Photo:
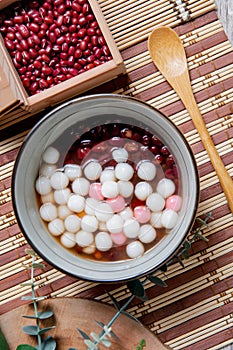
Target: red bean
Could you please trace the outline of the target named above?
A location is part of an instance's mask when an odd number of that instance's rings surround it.
[[[18,29],[20,33],[22,36],[22,37],[27,38],[29,37],[29,31],[27,27],[25,25],[21,24]]]
[[[69,71],[72,76],[74,76],[78,75],[78,69],[72,68],[71,67]]]
[[[71,46],[69,47],[68,48],[68,54],[69,56],[73,56],[75,52],[75,46]]]
[[[14,24],[13,20],[7,19],[5,19],[4,24],[8,27],[12,27]]]
[[[22,39],[20,43],[21,47],[25,50],[28,50],[28,41],[24,39],[23,40]]]
[[[51,67],[47,66],[43,66],[42,68],[42,72],[46,75],[51,75],[53,71]]]
[[[55,33],[53,32],[49,32],[48,36],[51,43],[55,43],[57,39],[57,37]]]
[[[77,59],[81,57],[82,55],[82,50],[80,49],[76,49],[75,54],[74,52],[74,57]]]
[[[30,84],[30,79],[26,77],[25,76],[22,80],[23,84],[25,88],[29,88]]]
[[[12,51],[13,49],[14,51],[15,45],[12,40],[6,39],[5,40],[5,44],[6,48]]]
[[[22,60],[22,53],[19,51],[17,51],[15,55],[15,58],[18,63],[20,63]]]
[[[19,42],[20,41],[23,40],[23,36],[18,32],[17,33],[16,31],[15,36]]]
[[[95,35],[94,34],[91,38],[91,41],[94,46],[97,46],[98,44],[98,37]]]
[[[71,5],[72,9],[76,11],[78,13],[82,12],[82,6],[75,1],[73,1]]]
[[[67,16],[64,16],[64,21],[63,19],[64,24],[69,24],[71,21],[71,17],[69,15],[65,15]]]
[[[45,89],[48,88],[49,84],[48,83],[45,79],[40,79],[39,81],[39,85],[41,89]]]
[[[35,60],[33,63],[34,67],[37,69],[41,69],[42,67],[42,62],[38,60]]]
[[[68,53],[66,52],[61,52],[60,54],[60,58],[63,60],[67,60],[68,58]]]
[[[52,10],[52,6],[47,0],[45,3],[44,1],[43,7],[44,9],[48,11],[48,10]]]
[[[82,9],[83,14],[85,15],[89,13],[90,11],[90,7],[88,3],[84,3]]]
[[[49,75],[48,77],[47,75],[47,81],[50,87],[54,82],[54,78],[53,77]]]
[[[33,34],[31,37],[35,44],[40,45],[41,41],[40,37],[41,38],[44,38],[45,35],[41,36],[38,35],[41,33],[41,35],[46,33],[45,32],[41,30],[38,34],[37,36],[37,34]]]
[[[12,60],[14,65],[17,69],[21,68],[21,64],[15,59],[17,58],[13,58],[13,60]]]
[[[54,20],[52,15],[47,15],[49,16],[45,16],[44,19],[44,23],[51,25],[52,24]]]
[[[71,24],[69,27],[69,31],[70,33],[74,33],[77,29],[77,26],[75,24]],[[83,28],[83,30],[87,31],[86,30],[86,29]],[[82,30],[81,28],[80,30]]]
[[[63,25],[63,20],[64,16],[60,15],[57,17],[56,23],[59,27]]]
[[[38,54],[37,50],[33,48],[29,48],[29,51],[28,51],[30,55],[32,58],[36,58]]]
[[[77,34],[79,38],[84,38],[86,34],[87,30],[85,28],[81,28],[78,32]],[[75,29],[76,31],[76,28]]]
[[[23,24],[24,20],[24,17],[21,15],[16,15],[13,20],[15,22],[13,23],[19,24]]]
[[[63,15],[66,11],[66,7],[65,4],[61,4],[58,8],[57,10],[59,14]]]
[[[26,61],[30,61],[31,57],[28,51],[24,51],[22,52],[22,56]],[[22,60],[23,62],[23,59]]]
[[[79,18],[78,19],[78,24],[83,27],[84,26],[88,23],[85,17],[83,16]]]
[[[29,88],[31,92],[35,92],[38,88],[38,82],[36,81],[32,83]]]
[[[67,61],[67,65],[71,67],[74,65],[74,56],[69,56]]]
[[[81,51],[85,51],[87,48],[87,42],[85,41],[81,41],[79,45],[79,47]]]
[[[43,20],[38,14],[38,16],[34,18],[34,22],[37,24],[41,25],[43,21]]]
[[[18,72],[21,74],[19,75],[23,75],[27,72],[27,68],[28,67],[24,66],[20,68],[19,67]]]
[[[62,45],[65,41],[65,37],[63,36],[58,37],[60,38],[56,38],[56,44],[58,45]]]
[[[47,63],[51,62],[50,61],[50,57],[46,54],[42,54],[42,60],[46,62]]]
[[[91,36],[95,35],[95,29],[93,28],[87,28],[87,35]]]
[[[64,42],[62,45],[62,52],[68,52],[69,48],[69,46],[67,42]]]
[[[62,0],[54,0],[54,6],[58,6],[64,3],[64,1]]]
[[[87,21],[91,22],[95,19],[93,14],[91,13],[89,14],[87,14],[86,19]]]

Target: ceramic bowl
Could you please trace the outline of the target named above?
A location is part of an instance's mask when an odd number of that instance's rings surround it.
[[[30,245],[43,259],[56,268],[66,273],[81,279],[100,282],[116,282],[129,280],[146,275],[156,270],[174,256],[192,227],[195,218],[199,197],[199,184],[197,168],[193,154],[183,135],[171,121],[157,110],[145,103],[133,98],[114,94],[102,94],[82,97],[69,101],[54,109],[42,118],[28,134],[18,154],[14,168],[12,182],[13,204],[16,216],[21,229]],[[99,125],[108,124],[112,122],[142,127],[156,135],[169,149],[171,153],[175,158],[179,173],[179,180],[182,190],[182,206],[179,212],[178,222],[157,244],[140,257],[115,261],[102,261],[87,259],[64,248],[48,231],[47,226],[39,214],[38,196],[35,190],[35,184],[39,172],[42,154],[47,147],[55,144],[62,145],[62,149],[68,150],[77,138],[84,132]]]

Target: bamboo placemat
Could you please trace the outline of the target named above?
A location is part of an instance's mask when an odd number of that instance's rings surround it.
[[[160,14],[156,23],[152,23],[154,16],[149,17],[151,1],[106,1],[98,0],[123,56],[127,71],[126,75],[93,90],[92,92],[112,92],[134,96],[149,103],[160,110],[172,120],[184,134],[191,146],[197,162],[200,178],[201,193],[198,216],[211,212],[212,218],[202,234],[209,238],[208,243],[201,241],[194,242],[190,259],[185,262],[185,270],[177,262],[170,265],[166,274],[167,288],[156,287],[148,282],[146,286],[148,301],[143,303],[135,299],[128,310],[161,339],[167,345],[176,350],[215,350],[232,342],[233,334],[233,235],[233,217],[228,207],[219,182],[190,118],[179,99],[152,63],[147,50],[147,36],[154,25],[168,24],[175,28],[183,41],[186,49],[194,93],[208,129],[229,173],[233,176],[233,49],[228,41],[214,9],[212,1],[185,1],[185,8],[189,8],[188,22],[184,24],[179,15],[185,11],[173,14],[176,5],[180,8],[182,1],[153,1]],[[37,115],[30,118],[22,118],[18,124],[14,122],[1,126],[2,140],[0,144],[0,205],[1,301],[1,314],[22,304],[21,296],[29,292],[27,288],[19,285],[30,278],[22,266],[30,259],[25,253],[27,244],[18,226],[13,212],[11,200],[11,177],[15,159],[20,146],[28,131],[41,116]],[[112,303],[106,291],[110,291],[121,304],[127,300],[130,294],[125,285],[105,285],[78,280],[65,275],[46,264],[46,268],[42,273],[38,272],[37,279],[43,284],[37,291],[38,295],[48,295],[52,297],[68,296],[95,299],[108,303]],[[168,18],[168,8],[171,8],[172,19]],[[133,34],[133,39],[127,42],[129,33]],[[134,30],[140,27],[140,33]]]

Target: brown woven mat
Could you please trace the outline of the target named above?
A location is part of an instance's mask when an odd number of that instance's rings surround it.
[[[233,217],[228,207],[217,177],[189,116],[179,99],[152,63],[147,50],[147,37],[153,26],[164,24],[173,26],[185,44],[194,92],[209,131],[229,173],[233,176],[233,50],[216,15],[213,1],[185,1],[185,7],[181,8],[182,1],[110,1],[98,0],[124,59],[127,70],[126,75],[93,90],[92,92],[111,92],[130,95],[146,101],[163,112],[181,129],[192,148],[196,158],[200,175],[201,193],[198,216],[212,211],[212,219],[202,233],[209,239],[208,243],[201,241],[194,242],[190,259],[186,261],[184,270],[179,263],[172,264],[166,272],[168,288],[156,287],[148,282],[145,288],[149,299],[143,303],[136,300],[129,306],[128,310],[155,333],[167,345],[176,350],[215,350],[232,342],[233,334]],[[1,302],[1,314],[22,304],[21,296],[28,292],[28,288],[19,285],[29,278],[22,265],[30,258],[25,254],[26,242],[18,226],[13,212],[11,200],[11,175],[15,159],[20,146],[28,131],[41,116],[38,115],[28,118],[18,116],[18,121],[1,121],[0,164],[0,205]],[[65,275],[46,264],[46,269],[36,277],[43,285],[36,291],[40,295],[48,295],[52,297],[70,296],[95,299],[110,303],[106,290],[111,291],[120,303],[125,301],[130,295],[125,285],[102,285],[81,281]],[[187,23],[182,23],[182,15],[188,11],[189,19]]]

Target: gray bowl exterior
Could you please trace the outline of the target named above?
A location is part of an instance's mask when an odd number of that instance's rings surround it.
[[[195,218],[199,197],[199,185],[198,174],[195,160],[190,148],[182,134],[172,122],[162,114],[147,104],[131,97],[109,94],[94,95],[78,98],[63,104],[50,112],[33,128],[26,138],[19,152],[14,168],[12,182],[13,205],[18,222],[26,238],[34,250],[47,262],[65,273],[85,280],[101,282],[116,282],[130,280],[150,273],[156,270],[171,258],[176,253],[192,226]],[[142,122],[164,142],[175,156],[180,172],[183,196],[183,202],[177,225],[153,248],[146,252],[142,257],[117,262],[101,262],[80,258],[62,247],[48,232],[44,223],[41,219],[39,214],[37,197],[35,191],[35,181],[38,176],[38,172],[41,156],[46,147],[50,145],[68,128],[76,127],[77,123],[85,124],[88,129],[90,123],[98,125],[107,116],[111,115],[123,122],[128,123],[133,120],[136,126]]]

